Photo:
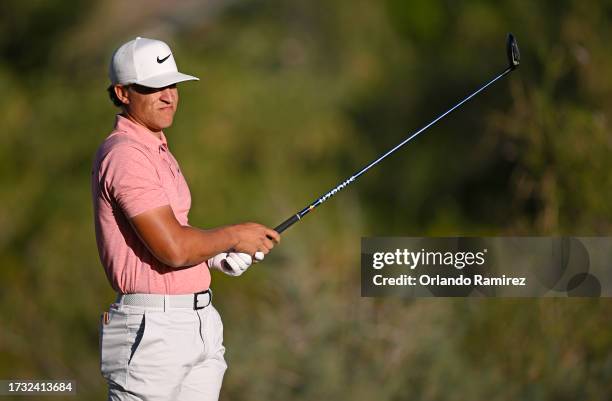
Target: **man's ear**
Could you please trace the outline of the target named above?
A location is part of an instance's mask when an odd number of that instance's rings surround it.
[[[128,93],[128,87],[123,85],[115,85],[113,89],[118,99],[125,105],[129,104],[130,103]]]

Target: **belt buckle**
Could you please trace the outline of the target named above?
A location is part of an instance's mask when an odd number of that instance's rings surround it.
[[[211,304],[212,298],[212,291],[210,289],[196,293],[194,293],[194,310],[198,310],[203,309]],[[208,294],[209,295],[207,304],[202,306],[198,306],[198,295]]]

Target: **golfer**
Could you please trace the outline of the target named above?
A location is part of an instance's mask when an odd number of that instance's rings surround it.
[[[189,188],[177,161],[170,152],[163,130],[171,126],[179,101],[177,83],[199,78],[179,73],[170,48],[164,42],[139,37],[124,44],[114,52],[110,66],[110,98],[122,110],[116,117],[114,129],[98,149],[93,166],[92,185],[96,239],[101,261],[111,286],[119,294],[116,300],[102,316],[100,330],[101,372],[108,383],[110,400],[217,400],[225,370],[222,321],[212,302],[210,269],[217,269],[233,276],[241,275],[255,260],[261,260],[281,239],[277,232],[260,224],[246,223],[205,230],[192,227],[187,223],[191,200]]]

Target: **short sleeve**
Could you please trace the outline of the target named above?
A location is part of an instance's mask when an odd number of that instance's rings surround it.
[[[154,163],[146,153],[146,151],[130,144],[123,144],[113,148],[106,156],[100,166],[100,182],[102,191],[106,191],[109,198],[115,200],[126,216],[132,218],[148,210],[170,204],[168,197],[164,189]]]

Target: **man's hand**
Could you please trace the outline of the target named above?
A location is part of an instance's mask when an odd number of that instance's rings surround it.
[[[235,239],[235,244],[232,249],[237,252],[247,253],[249,255],[255,255],[257,251],[263,254],[263,255],[268,254],[273,247],[280,242],[280,235],[274,230],[257,223],[248,222],[248,223],[237,224],[229,227],[230,228]]]
[[[223,272],[231,276],[240,276],[254,262],[256,263],[264,260],[264,254],[261,252],[256,252],[253,260],[250,255],[244,253],[228,252],[224,252],[208,260],[208,265],[210,269],[215,269]]]
[[[249,254],[232,252],[227,253],[223,253],[219,254],[208,260],[208,265],[210,269],[215,269],[231,276],[240,276],[252,263],[252,259]]]

